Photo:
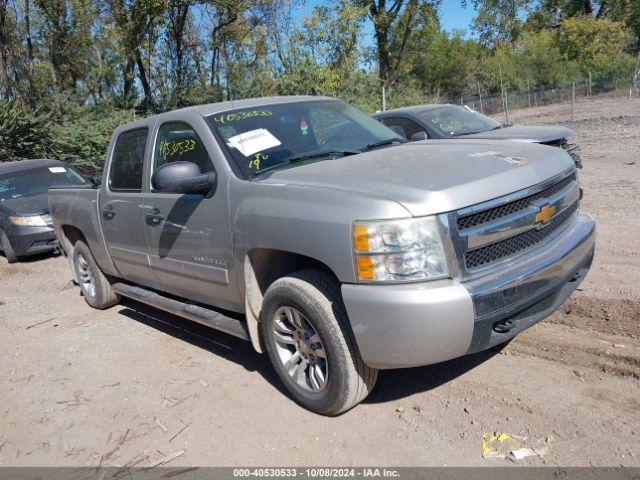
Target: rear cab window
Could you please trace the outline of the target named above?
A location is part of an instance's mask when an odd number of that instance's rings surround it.
[[[149,129],[147,127],[123,132],[118,137],[115,144],[112,156],[109,177],[109,186],[111,191],[140,192],[142,188],[143,168],[145,151]]]

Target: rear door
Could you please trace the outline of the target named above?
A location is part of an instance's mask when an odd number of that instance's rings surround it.
[[[218,175],[216,190],[211,194],[182,194],[164,193],[153,190],[150,178],[153,171],[164,164],[179,161],[189,161],[199,166],[201,173],[215,172],[212,151],[208,150],[203,138],[214,142],[212,134],[202,119],[193,119],[189,122],[181,120],[168,120],[157,125],[154,144],[150,152],[149,190],[144,199],[145,221],[145,233],[150,261],[164,291],[200,302],[212,304],[225,308],[237,307],[237,294],[230,287],[230,270],[232,262],[231,236],[229,228],[227,186],[224,176]]]
[[[130,281],[152,287],[158,284],[149,263],[145,236],[143,208],[143,190],[144,160],[148,146],[149,126],[121,131],[116,137],[111,156],[107,178],[101,193],[98,207],[103,233],[108,251],[115,266],[123,278]]]

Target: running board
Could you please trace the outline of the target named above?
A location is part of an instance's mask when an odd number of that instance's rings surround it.
[[[224,315],[216,311],[165,297],[155,292],[138,287],[122,283],[116,283],[111,286],[113,290],[120,295],[168,312],[245,340],[250,340],[249,334],[245,323],[239,320]]]

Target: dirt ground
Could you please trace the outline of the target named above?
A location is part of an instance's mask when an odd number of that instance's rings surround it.
[[[583,206],[598,222],[597,256],[587,280],[559,312],[518,337],[501,353],[484,353],[433,366],[382,373],[376,390],[364,403],[338,418],[324,418],[299,408],[283,392],[265,357],[256,354],[248,343],[129,301],[106,311],[90,310],[71,281],[71,272],[64,258],[45,257],[10,266],[0,256],[0,466],[26,466],[151,465],[168,456],[175,456],[168,466],[303,465],[363,466],[454,465],[477,466],[514,465],[510,459],[487,459],[482,456],[482,434],[500,432],[527,437],[527,445],[543,447],[546,454],[519,461],[523,465],[602,466],[640,466],[640,207],[640,99],[603,99],[577,105],[576,122],[567,122],[569,107],[564,105],[513,112],[512,120],[523,123],[563,123],[576,131],[586,165],[580,173],[585,191]]]

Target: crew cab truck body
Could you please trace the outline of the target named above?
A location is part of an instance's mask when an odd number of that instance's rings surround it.
[[[341,101],[319,97],[281,97],[196,106],[140,120],[116,129],[109,147],[103,183],[100,187],[50,189],[50,208],[61,247],[69,257],[86,301],[95,308],[108,308],[124,295],[251,341],[256,350],[267,353],[281,380],[296,401],[313,411],[335,416],[360,402],[375,385],[378,370],[432,364],[499,345],[549,315],[571,294],[586,274],[593,258],[595,228],[592,219],[579,208],[580,193],[573,160],[561,149],[511,142],[456,140],[405,143],[394,132]]]

